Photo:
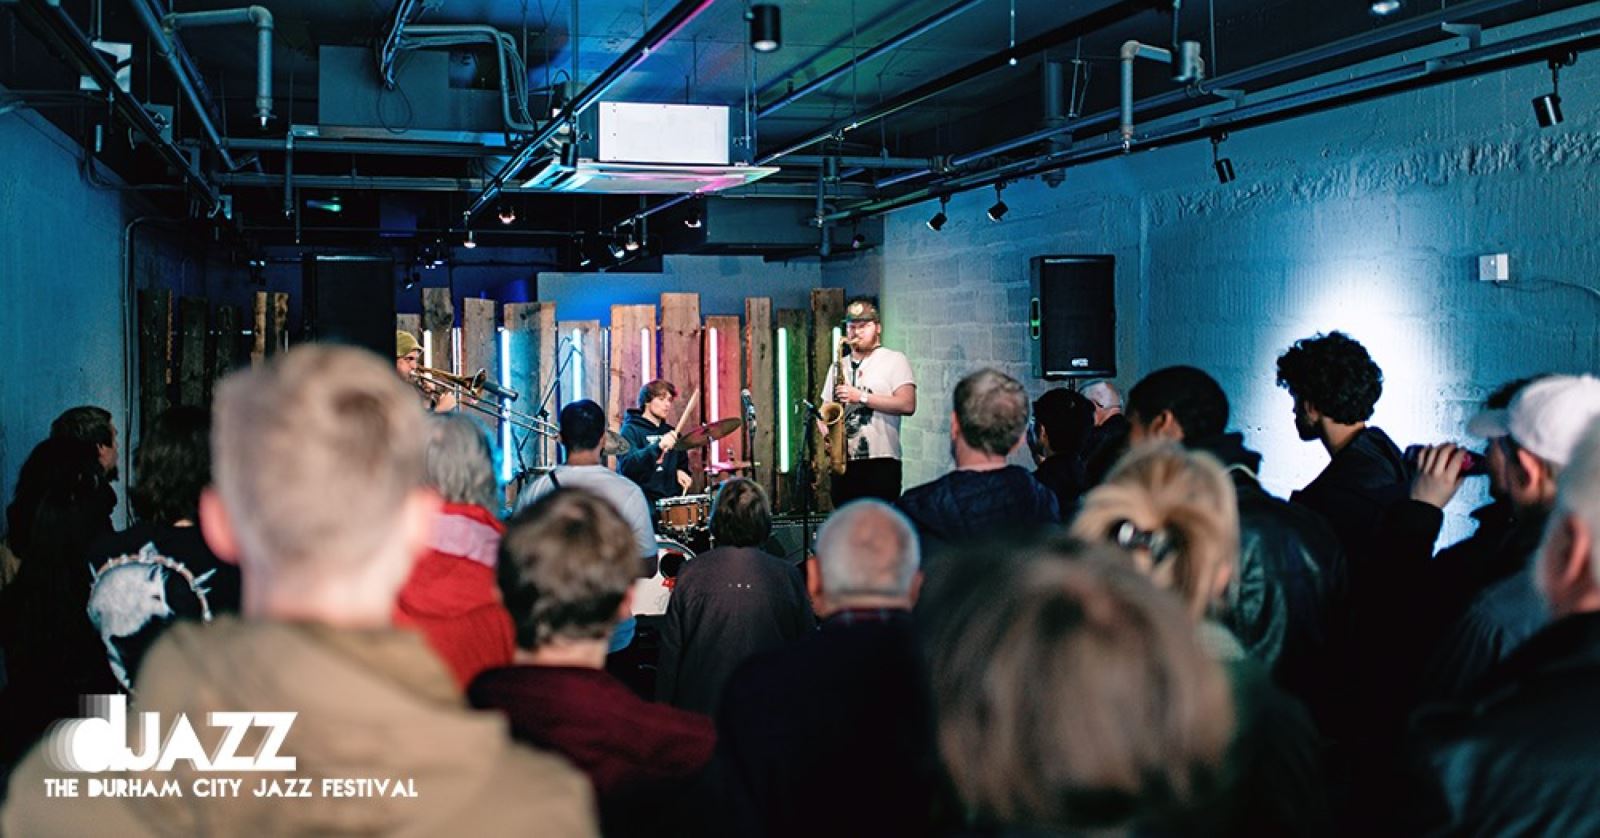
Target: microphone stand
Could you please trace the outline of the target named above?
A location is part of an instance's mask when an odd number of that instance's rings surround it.
[[[558,363],[558,367],[548,386],[542,396],[533,415],[541,419],[548,420],[548,407],[551,400],[555,395],[564,371],[570,364],[574,355],[578,354],[578,349],[575,344],[571,344],[568,338],[563,338],[561,342],[568,345],[568,351],[564,359]],[[521,455],[521,445],[518,446],[519,466]]]
[[[821,422],[822,418],[816,406],[807,400],[802,399],[796,409],[802,412],[808,421],[802,440],[800,464],[796,472],[797,491],[800,497],[800,513],[802,528],[802,564],[811,557],[812,532],[812,502],[815,488],[813,484],[812,439],[815,429],[813,422]]]

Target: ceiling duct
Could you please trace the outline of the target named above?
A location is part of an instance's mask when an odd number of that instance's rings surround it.
[[[709,254],[757,254],[771,256],[795,256],[814,255],[818,252],[819,232],[814,222],[816,210],[813,200],[801,198],[787,199],[713,197],[694,201],[672,213],[666,214],[653,224],[670,252]],[[830,228],[831,246],[836,252],[880,245],[882,241],[882,219],[874,218],[857,225],[844,225]],[[862,236],[860,244],[852,244],[856,235]],[[690,226],[684,222],[691,219],[699,226]]]
[[[610,194],[662,194],[715,192],[752,183],[780,170],[776,167],[749,166],[747,151],[731,137],[729,107],[715,106],[603,102],[581,113],[576,139],[563,146],[563,152],[531,167],[523,188]]]
[[[451,53],[430,49],[417,49],[396,66],[396,90],[387,90],[373,70],[371,49],[326,45],[319,48],[318,101],[318,133],[320,137],[442,142],[503,146],[507,130],[503,85],[501,90],[452,86],[450,76]]]

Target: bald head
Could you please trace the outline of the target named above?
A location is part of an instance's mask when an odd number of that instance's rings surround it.
[[[819,532],[817,547],[820,576],[815,585],[833,610],[859,605],[910,607],[919,577],[920,553],[915,533],[907,519],[890,505],[876,499],[862,499],[845,505],[833,513]]]

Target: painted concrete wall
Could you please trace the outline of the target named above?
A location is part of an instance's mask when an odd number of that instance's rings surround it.
[[[124,369],[126,356],[122,285],[121,237],[128,214],[120,194],[93,188],[79,176],[76,145],[33,113],[19,111],[0,117],[0,252],[0,499],[9,504],[17,471],[33,447],[47,435],[50,421],[66,408],[81,404],[97,404],[111,410],[121,435],[126,436],[128,402]],[[124,484],[118,483],[118,496],[126,496]]]
[[[952,385],[963,373],[987,364],[1026,377],[1029,347],[1024,327],[1028,257],[1050,253],[1113,253],[1117,258],[1120,385],[1167,364],[1192,363],[1214,373],[1234,403],[1234,424],[1266,458],[1262,475],[1269,488],[1282,494],[1309,481],[1327,461],[1319,446],[1296,440],[1288,396],[1274,385],[1274,358],[1294,340],[1321,331],[1344,329],[1366,344],[1386,373],[1386,388],[1374,419],[1400,442],[1466,438],[1462,425],[1484,395],[1506,380],[1540,371],[1600,370],[1600,107],[1600,69],[1589,62],[1561,76],[1568,121],[1550,130],[1537,129],[1528,100],[1548,89],[1548,71],[1533,66],[1244,132],[1223,144],[1240,177],[1229,186],[1216,183],[1207,142],[1165,149],[1073,169],[1057,190],[1036,181],[1013,184],[1004,194],[1012,212],[998,225],[984,218],[992,190],[955,197],[942,234],[923,226],[937,206],[932,202],[892,214],[883,251],[855,262],[823,266],[824,283],[860,277],[882,285],[888,344],[908,350],[919,378],[922,407],[905,429],[908,486],[932,478],[948,468],[948,418]],[[1476,256],[1509,252],[1514,281],[1504,287],[1476,282]],[[1483,498],[1480,487],[1471,485],[1455,505],[1447,538],[1464,530],[1461,514]],[[1031,391],[1042,392],[1048,383],[1024,377]]]

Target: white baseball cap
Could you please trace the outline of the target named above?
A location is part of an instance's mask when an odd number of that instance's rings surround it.
[[[1510,436],[1518,445],[1545,460],[1560,466],[1566,466],[1588,424],[1600,417],[1600,378],[1587,374],[1579,376],[1555,375],[1541,378],[1524,387],[1506,409],[1482,411],[1468,423],[1467,430],[1473,435],[1488,438]]]

